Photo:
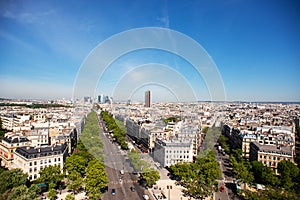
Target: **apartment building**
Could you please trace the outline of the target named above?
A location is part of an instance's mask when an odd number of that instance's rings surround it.
[[[197,126],[195,125],[189,124],[191,125],[183,125],[176,135],[176,138],[179,140],[189,140],[192,142],[193,150],[193,156],[197,156],[202,142],[201,139],[201,132]]]
[[[254,161],[254,160],[262,162],[264,165],[273,168],[276,173],[277,174],[278,174],[277,169],[278,163],[283,160],[286,160],[292,162],[294,161],[293,155],[293,151],[291,146],[285,146],[265,145],[259,144],[259,143],[255,141],[256,142],[251,142],[250,147],[250,161]]]
[[[230,144],[233,148],[237,148],[242,149],[243,154],[244,158],[249,159],[250,157],[250,142],[257,142],[262,145],[279,146],[289,146],[292,148],[292,152],[294,152],[294,141],[293,134],[288,127],[273,127],[269,126],[257,127],[251,130],[241,130],[246,127],[233,128],[228,125],[224,125],[222,133],[228,137]]]
[[[24,147],[20,147],[16,149],[14,159],[14,163],[13,168],[20,168],[23,172],[28,174],[28,179],[30,180],[34,180],[38,178],[40,170],[48,166],[60,166],[61,170],[63,170],[64,162],[65,164],[65,159],[68,154],[68,148],[66,144],[51,146],[43,147],[30,147],[28,146]]]
[[[153,150],[153,157],[155,161],[160,163],[160,165],[164,167],[173,165],[180,162],[192,162],[193,160],[193,148],[192,141],[190,140],[165,140],[157,139],[155,142],[155,146]]]
[[[33,147],[34,146],[41,146],[50,144],[49,137],[49,128],[47,127],[32,127],[31,130],[25,131],[23,131],[25,136],[31,141]]]
[[[0,152],[1,166],[6,168],[11,169],[13,168],[14,158],[14,154],[15,150],[19,147],[26,146],[28,146],[30,143],[29,139],[21,133],[15,133],[9,132],[11,133],[7,133],[3,138],[1,143],[0,144]]]

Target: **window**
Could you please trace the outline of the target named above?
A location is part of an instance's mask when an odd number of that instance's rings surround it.
[[[37,165],[37,163],[38,162],[34,161],[34,165]]]
[[[60,158],[58,158],[58,161],[60,161]]]
[[[32,168],[30,168],[29,170],[30,174],[32,172]]]
[[[32,166],[32,162],[31,163],[30,161],[29,166]]]
[[[40,164],[43,164],[43,160],[40,160]]]
[[[29,180],[32,180],[32,175],[30,175],[29,178]]]
[[[56,162],[56,158],[54,158],[54,162]]]
[[[34,169],[34,172],[38,171],[37,170],[36,166]]]
[[[38,178],[37,177],[36,173],[35,175],[34,173],[34,179]]]

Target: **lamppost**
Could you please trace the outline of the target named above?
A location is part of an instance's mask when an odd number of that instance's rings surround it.
[[[168,200],[170,200],[170,191],[172,188],[172,186],[171,185],[167,185],[168,193]]]

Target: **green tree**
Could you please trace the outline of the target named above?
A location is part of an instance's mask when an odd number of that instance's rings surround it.
[[[50,189],[48,193],[48,197],[50,200],[54,200],[56,197],[57,193],[55,189],[53,188],[51,189]]]
[[[281,184],[284,188],[289,189],[294,185],[293,180],[294,178],[298,176],[299,172],[299,170],[297,166],[293,163],[289,161],[283,160],[278,163],[278,171],[280,174],[280,178]]]
[[[83,184],[83,179],[80,173],[76,171],[72,171],[72,173],[68,174],[67,179],[67,185],[68,189],[72,190],[75,195],[79,190]]]
[[[205,157],[199,157],[195,163],[179,163],[175,165],[170,167],[170,169],[173,173],[175,175],[179,177],[181,181],[179,181],[187,187],[184,191],[185,194],[191,197],[198,199],[204,198],[210,196],[214,190],[216,184],[216,180],[220,178],[221,174],[218,163],[216,160],[215,155],[213,151],[209,151]]]
[[[67,157],[65,165],[66,169],[67,169],[68,173],[73,173],[71,172],[75,171],[81,174],[82,176],[85,172],[86,163],[86,159],[85,158],[81,156],[76,154],[73,154],[69,157]]]
[[[126,137],[124,125],[121,124],[123,123],[113,118],[112,114],[111,116],[107,111],[103,111],[102,110],[101,115],[103,119],[106,123],[109,130],[109,131],[113,131],[113,136],[118,144],[120,144],[121,148],[127,150],[128,148],[128,144],[126,141]]]
[[[54,184],[54,187],[56,187],[59,182],[63,179],[63,174],[61,173],[60,166],[49,166],[47,167],[46,167],[42,170],[39,172],[40,176],[37,180],[37,182],[42,182],[50,184]]]
[[[251,164],[252,167],[251,170],[253,172],[255,180],[255,182],[262,184],[270,185],[274,186],[278,184],[279,181],[275,173],[272,169],[268,167],[263,165],[261,162],[257,161],[252,161]]]
[[[100,138],[99,136],[100,130],[98,123],[98,118],[96,112],[92,111],[87,117],[85,126],[80,138],[79,149],[80,147],[81,149],[84,143],[84,149],[88,149],[89,152],[87,153],[87,151],[82,152],[79,154],[86,154],[88,157],[88,161],[92,160],[88,154],[88,153],[90,153],[93,157],[98,159],[102,161],[104,159],[103,148],[103,143]]]
[[[75,200],[75,196],[72,194],[68,194],[65,199],[66,200]]]
[[[251,184],[254,180],[254,176],[252,172],[251,170],[250,172],[251,166],[249,163],[245,162],[247,163],[242,162],[244,161],[238,162],[235,160],[235,157],[231,157],[231,159],[233,166],[233,171],[235,174],[237,179],[246,184]]]
[[[141,171],[146,170],[150,168],[151,166],[151,164],[143,160],[141,160],[141,158],[140,153],[133,149],[134,150],[132,150],[128,153],[128,157],[134,170],[137,172],[143,172]]]
[[[27,174],[25,174],[19,169],[12,169],[14,170],[4,171],[0,174],[1,179],[0,180],[0,194],[2,194],[6,191],[15,187],[17,187],[21,185],[25,185],[27,181]]]
[[[7,199],[10,200],[37,200],[38,198],[38,196],[35,190],[30,189],[32,188],[27,188],[25,185],[21,185],[17,187],[15,187],[13,188],[9,195]]]
[[[224,149],[227,154],[231,153],[230,152],[230,148],[228,143],[228,139],[223,135],[220,135],[218,139],[218,142],[220,146]]]
[[[93,159],[94,158],[92,154],[90,153],[89,152],[86,148],[81,139],[79,139],[77,144],[76,146],[76,150],[74,154],[82,157],[85,158],[86,162],[87,163]]]
[[[157,181],[158,181],[160,177],[159,172],[151,168],[152,169],[145,169],[143,173],[142,174],[142,179],[144,179],[149,187],[152,187],[156,182]]]
[[[104,164],[97,160],[97,159],[93,159],[95,160],[90,161],[87,167],[86,172],[85,185],[89,195],[89,199],[97,199],[101,198],[102,194],[101,191],[107,187],[108,182],[107,175],[106,173]]]

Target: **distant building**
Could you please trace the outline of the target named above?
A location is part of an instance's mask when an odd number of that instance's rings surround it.
[[[39,146],[48,145],[50,143],[49,138],[49,128],[47,127],[35,127],[30,130],[31,131],[26,131],[24,132],[26,137],[31,141],[31,145],[34,146]]]
[[[148,107],[148,109],[151,105],[151,95],[150,90],[149,90],[145,92],[145,107]]]
[[[48,166],[60,166],[60,169],[63,170],[64,162],[65,164],[65,159],[68,154],[68,148],[66,144],[61,145],[52,146],[37,148],[26,146],[28,147],[21,147],[16,149],[15,153],[14,168],[20,168],[23,172],[28,174],[28,179],[30,180],[34,180],[38,178],[40,170]]]
[[[99,96],[98,94],[97,102],[100,103],[101,103],[101,99],[102,99],[100,94]]]

